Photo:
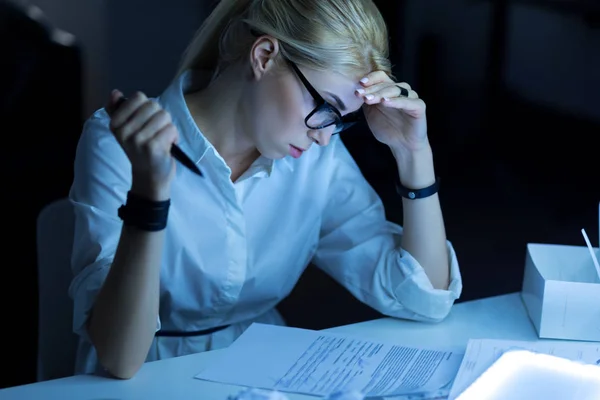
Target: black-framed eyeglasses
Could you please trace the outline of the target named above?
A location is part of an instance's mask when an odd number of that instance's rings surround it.
[[[337,134],[349,128],[361,120],[363,115],[360,110],[343,116],[338,109],[325,100],[309,82],[299,69],[297,65],[289,59],[285,58],[315,101],[317,105],[305,118],[305,125],[310,129],[318,130],[326,128],[335,124],[333,135]]]

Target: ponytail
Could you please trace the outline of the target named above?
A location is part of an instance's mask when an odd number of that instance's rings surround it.
[[[253,0],[220,0],[216,7],[204,21],[186,50],[177,74],[178,75],[189,69],[215,71],[218,65],[221,39],[223,34],[227,29],[231,22],[246,11],[251,4]]]

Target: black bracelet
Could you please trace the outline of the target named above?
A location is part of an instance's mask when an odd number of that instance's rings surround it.
[[[412,200],[416,199],[420,199],[428,197],[438,192],[439,188],[439,178],[436,177],[435,183],[430,186],[420,189],[412,189],[404,187],[398,180],[397,185],[397,192],[403,197]]]
[[[122,219],[125,226],[132,226],[145,231],[159,231],[166,228],[170,204],[170,200],[162,201],[155,201],[149,200],[135,194],[130,191],[127,195],[127,199],[126,204],[121,206],[118,210],[118,216]]]

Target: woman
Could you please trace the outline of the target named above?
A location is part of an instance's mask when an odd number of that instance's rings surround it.
[[[77,216],[73,259],[74,279],[70,289],[74,302],[74,330],[81,335],[76,372],[96,372],[99,365],[116,377],[131,378],[144,362],[229,346],[252,322],[284,324],[274,308],[291,290],[308,263],[313,262],[341,283],[357,298],[388,316],[429,321],[443,320],[461,290],[461,277],[452,247],[447,243],[426,127],[425,105],[407,83],[395,83],[390,77],[386,29],[382,17],[371,0],[222,0],[200,29],[187,52],[177,78],[156,101],[139,92],[122,102],[123,93],[114,90],[106,107],[88,119],[78,147],[71,198]],[[363,177],[337,134],[354,123],[361,108],[376,139],[389,146],[397,161],[403,193],[404,229],[386,221],[381,201]],[[175,142],[202,169],[203,178],[175,162],[169,151]]]

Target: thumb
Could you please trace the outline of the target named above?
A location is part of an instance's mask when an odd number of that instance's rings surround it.
[[[121,104],[125,99],[125,98],[122,92],[116,89],[114,89],[111,93],[109,97],[109,99],[105,107],[106,112],[111,116]]]

